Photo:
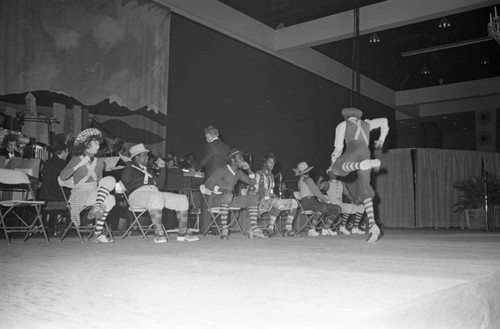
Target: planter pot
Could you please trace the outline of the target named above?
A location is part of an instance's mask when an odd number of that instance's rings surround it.
[[[465,212],[466,220],[466,224],[469,229],[484,229],[488,230],[489,225],[488,224],[488,219],[486,215],[486,212],[484,208],[481,208],[477,209],[466,209]]]

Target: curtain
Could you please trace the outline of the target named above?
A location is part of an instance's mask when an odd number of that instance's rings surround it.
[[[77,117],[71,126],[77,130],[85,128],[88,124],[81,113],[89,113],[95,124],[111,137],[118,137],[130,143],[144,142],[157,151],[165,151],[168,78],[170,10],[152,1],[132,0],[96,0],[92,1],[70,0],[1,0],[0,5],[0,75],[2,79],[0,86],[0,106],[19,112],[24,110],[26,97],[30,92],[37,107],[38,115],[62,115],[67,124],[67,117]]]
[[[438,228],[461,227],[464,214],[459,215],[452,212],[452,205],[459,200],[459,192],[453,186],[457,181],[479,176],[481,173],[481,157],[479,152],[469,151],[443,150],[437,149],[416,149],[415,173],[416,177],[416,227],[433,227]]]
[[[381,159],[382,165],[380,171],[372,174],[372,182],[376,192],[376,196],[374,202],[378,217],[385,227],[415,228],[413,170],[410,149],[396,149],[383,153],[377,154],[377,158]]]

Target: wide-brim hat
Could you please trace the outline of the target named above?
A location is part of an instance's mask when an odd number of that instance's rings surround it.
[[[362,111],[356,108],[352,107],[347,107],[349,108],[343,108],[341,111],[341,113],[345,119],[347,119],[351,117],[355,117],[355,118],[359,119],[362,117],[363,113]]]
[[[86,143],[90,138],[96,136],[100,138],[102,138],[102,134],[101,131],[95,128],[88,128],[79,133],[76,138],[74,144],[77,145]]]
[[[145,147],[143,143],[139,143],[141,144],[138,144],[131,146],[129,150],[130,156],[130,158],[134,158],[133,157],[142,153],[148,153],[150,150]]]
[[[315,167],[311,166],[308,166],[307,162],[300,162],[297,166],[297,168],[293,168],[294,173],[295,171],[295,176],[300,176],[306,173],[307,173]]]
[[[227,154],[227,160],[228,160],[233,157],[237,155],[238,154],[239,154],[243,155],[243,152],[238,149],[234,148],[232,148],[232,150],[231,148]]]

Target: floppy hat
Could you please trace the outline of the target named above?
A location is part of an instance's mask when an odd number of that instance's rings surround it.
[[[242,154],[243,156],[243,152],[238,149],[234,148],[233,148],[231,149],[230,149],[227,155],[227,160],[228,160],[233,157],[237,155],[238,154]]]
[[[350,117],[354,117],[358,119],[359,119],[362,117],[363,113],[362,111],[356,108],[350,107],[346,108],[343,108],[341,111],[342,116],[343,115],[345,119],[348,119]]]
[[[299,176],[304,174],[308,172],[314,168],[313,166],[308,166],[307,162],[300,162],[297,166],[297,168],[293,168],[294,173],[295,171],[295,176]]]
[[[74,144],[77,145],[86,143],[91,137],[97,136],[101,139],[102,135],[101,131],[95,128],[88,128],[79,133],[76,138]]]
[[[142,153],[146,153],[150,150],[146,148],[143,143],[141,143],[130,147],[129,151],[130,155],[130,158],[132,158],[137,155]]]

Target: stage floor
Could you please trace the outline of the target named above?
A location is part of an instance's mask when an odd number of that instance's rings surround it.
[[[366,244],[364,236],[277,238],[257,240],[244,239],[240,234],[232,234],[229,241],[222,241],[215,237],[207,237],[198,242],[178,242],[173,239],[166,244],[146,242],[136,235],[109,245],[81,244],[75,236],[60,243],[54,238],[48,246],[37,236],[23,244],[20,238],[13,239],[13,245],[9,247],[4,239],[0,240],[1,275],[0,328],[219,328],[420,328],[500,328],[500,233],[453,230],[432,230],[386,229],[384,237],[376,244]]]

